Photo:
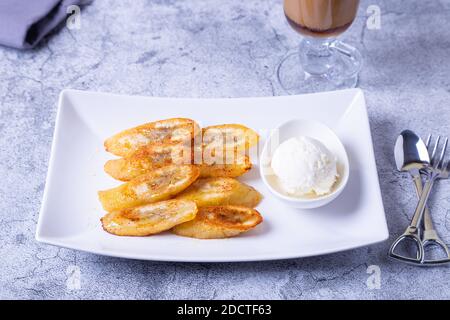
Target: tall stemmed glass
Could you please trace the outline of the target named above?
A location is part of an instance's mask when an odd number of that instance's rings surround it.
[[[336,37],[346,31],[353,22],[356,16],[360,0],[284,0],[284,13],[289,23],[294,30],[304,36],[300,44],[299,51],[288,55],[280,64],[277,71],[278,78],[281,85],[287,92],[292,94],[325,91],[355,87],[358,80],[358,74],[362,65],[362,57],[357,49],[336,39]]]

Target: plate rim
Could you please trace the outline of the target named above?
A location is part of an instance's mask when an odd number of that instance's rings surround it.
[[[197,263],[218,263],[253,262],[257,262],[283,260],[299,259],[325,255],[348,251],[383,242],[388,239],[389,235],[388,233],[377,239],[371,240],[355,245],[344,246],[337,250],[329,249],[314,253],[306,254],[282,254],[276,255],[272,254],[246,258],[241,256],[233,257],[222,257],[206,258],[193,256],[192,258],[181,257],[164,255],[164,256],[153,255],[151,256],[139,255],[124,253],[117,253],[107,250],[88,250],[79,246],[51,240],[51,238],[36,236],[36,240],[41,243],[47,244],[73,250],[109,257],[147,261]]]

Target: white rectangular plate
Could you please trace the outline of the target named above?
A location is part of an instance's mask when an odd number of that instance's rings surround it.
[[[387,239],[388,233],[379,185],[364,96],[361,90],[352,89],[341,91],[298,96],[234,99],[180,99],[128,96],[71,90],[66,90],[61,93],[46,185],[36,235],[38,241],[64,247],[100,254],[119,257],[150,260],[198,262],[251,261],[304,257],[335,252],[372,244]],[[303,211],[287,207],[271,195],[260,179],[257,164],[241,180],[253,186],[263,194],[264,199],[257,208],[264,217],[264,222],[252,231],[236,238],[217,240],[200,240],[176,236],[168,233],[147,237],[120,237],[111,235],[103,231],[99,220],[104,213],[97,197],[97,191],[115,186],[119,184],[103,172],[104,162],[113,157],[104,151],[103,142],[106,138],[125,129],[148,122],[172,117],[185,117],[194,119],[202,126],[229,123],[241,123],[260,132],[262,146],[270,130],[290,119],[303,118],[319,120],[333,129],[341,139],[348,153],[350,162],[350,178],[346,188],[339,198],[323,208]]]

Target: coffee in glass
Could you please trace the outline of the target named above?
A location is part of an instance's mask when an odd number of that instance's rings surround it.
[[[358,73],[361,67],[362,59],[358,51],[354,48],[335,39],[339,35],[346,31],[354,21],[358,10],[359,0],[284,0],[284,12],[287,20],[292,28],[305,37],[300,44],[300,52],[290,55],[283,60],[278,69],[278,77],[283,88],[293,93],[324,91],[356,86]]]

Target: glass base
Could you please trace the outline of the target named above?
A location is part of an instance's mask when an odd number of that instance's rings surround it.
[[[336,90],[356,87],[358,80],[358,74],[361,68],[362,60],[361,56],[358,50],[341,42],[335,41],[316,41],[306,39],[302,41],[299,52],[291,53],[283,59],[278,67],[277,74],[280,85],[288,94],[297,94]]]

